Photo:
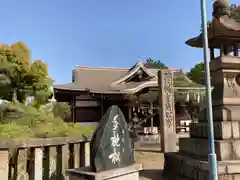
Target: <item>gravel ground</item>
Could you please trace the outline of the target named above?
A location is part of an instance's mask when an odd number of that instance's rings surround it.
[[[142,164],[143,166],[143,171],[140,172],[140,180],[163,180],[161,176],[162,171],[164,166],[164,155],[165,154],[161,153],[160,146],[161,146],[159,141],[158,143],[156,140],[142,140],[134,145],[136,150],[135,153],[135,158],[136,162]],[[187,133],[180,133],[178,134],[177,135],[178,139],[181,138],[189,137],[189,134]]]
[[[157,152],[135,151],[135,158],[136,162],[142,164],[143,166],[143,171],[140,172],[140,180],[162,180],[161,175],[162,170],[164,165],[164,158],[163,153]]]
[[[160,142],[159,142],[155,140],[144,140],[144,138],[141,138],[141,141],[135,143],[135,149],[136,149],[135,153],[135,157],[136,163],[142,164],[143,165],[143,169],[140,173],[140,180],[163,180],[161,176],[164,165],[164,155],[162,152],[161,154],[160,145],[161,147]],[[181,133],[177,134],[177,139],[182,138],[189,137],[189,134],[187,133]]]

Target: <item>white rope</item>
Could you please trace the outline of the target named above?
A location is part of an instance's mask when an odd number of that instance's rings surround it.
[[[201,102],[200,101],[200,97],[201,99],[199,92],[197,95],[197,103]]]
[[[190,98],[189,100],[189,93],[187,93],[186,98],[186,102],[189,102]]]
[[[205,95],[205,91],[200,91],[202,90],[198,91],[194,90],[183,91],[175,90],[175,94],[177,95],[179,94],[181,96],[186,96],[184,97],[186,102],[189,102],[190,100],[190,99],[197,102],[198,103],[199,103],[203,100]]]

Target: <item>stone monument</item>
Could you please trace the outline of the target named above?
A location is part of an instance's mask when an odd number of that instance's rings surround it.
[[[72,179],[70,180],[83,180],[87,179],[106,180],[104,179],[113,180],[122,180],[126,179],[139,180],[139,172],[141,169],[141,165],[137,164],[134,164],[134,159],[133,148],[127,124],[125,118],[123,114],[118,106],[111,106],[102,118],[99,124],[92,137],[90,145],[90,160],[91,166],[78,169],[73,169],[68,171]]]
[[[91,155],[90,155],[93,171],[98,172],[117,168],[121,168],[127,166],[132,165],[134,162],[133,152],[131,139],[128,130],[128,126],[126,122],[123,114],[120,109],[116,106],[111,106],[103,117],[100,123],[93,136],[90,147],[91,149]]]
[[[215,139],[215,150],[218,162],[217,165],[218,175],[220,180],[240,180],[240,58],[238,54],[240,41],[240,23],[237,22],[229,17],[229,7],[224,0],[216,0],[213,5],[213,19],[208,28],[208,38],[211,57],[210,66],[213,90],[212,92],[213,108],[214,131]],[[208,122],[206,114],[206,109],[204,109],[200,114],[198,123],[191,124],[190,131],[190,138],[180,138],[179,143],[179,152],[175,153],[165,153],[165,165],[163,174],[170,180],[182,179],[191,180],[209,180],[209,174],[208,155],[209,151],[208,130]],[[201,35],[187,41],[186,44],[187,44],[193,47],[202,47],[202,33]],[[215,57],[214,50],[220,49],[220,53],[219,57]]]
[[[163,69],[158,72],[159,95],[158,97],[159,107],[160,128],[161,138],[161,149],[164,153],[167,152],[175,152],[176,150],[176,139],[177,141],[176,134],[175,111],[174,104],[175,104],[174,99],[173,75],[173,73],[171,70]]]

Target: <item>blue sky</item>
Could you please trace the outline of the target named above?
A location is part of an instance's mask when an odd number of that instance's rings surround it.
[[[145,59],[149,57],[156,60],[160,60],[169,66],[175,68],[181,68],[188,70],[196,63],[202,60],[202,50],[189,47],[183,43],[188,39],[199,34],[201,21],[200,14],[200,0],[176,0],[172,1],[154,0],[67,0],[0,0],[1,4],[0,17],[1,26],[0,31],[0,43],[5,43],[9,44],[19,41],[23,41],[31,50],[33,59],[40,59],[48,63],[50,75],[54,78],[55,83],[66,83],[71,81],[71,75],[72,69],[78,65],[86,66],[125,67],[130,67],[139,59]],[[208,16],[211,16],[212,6],[212,0],[207,0]],[[230,3],[237,3],[237,0],[231,0]]]

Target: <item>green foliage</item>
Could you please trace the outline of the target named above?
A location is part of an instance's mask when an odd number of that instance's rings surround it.
[[[18,42],[10,46],[8,45],[0,45],[0,98],[15,101],[24,102],[27,96],[31,95],[35,96],[37,101],[40,101],[39,104],[46,102],[47,97],[51,94],[49,90],[53,83],[52,79],[48,77],[48,70],[47,65],[43,62],[39,60],[35,61],[31,64],[30,51],[25,44],[21,42]]]
[[[28,72],[31,65],[30,60],[30,51],[26,45],[22,42],[18,42],[16,43],[15,43],[10,47],[14,58],[11,59],[11,62],[15,63],[20,66],[20,71],[21,73],[25,73]]]
[[[70,114],[70,109],[68,104],[55,102],[56,103],[48,103],[48,99],[52,93],[50,89],[54,81],[49,77],[47,64],[40,60],[31,61],[30,51],[26,45],[20,41],[12,45],[0,45],[0,99],[5,99],[13,102],[0,105],[0,139],[15,139],[19,138],[22,139],[34,137],[39,137],[43,138],[47,137],[66,136],[78,136],[85,135],[92,132],[93,128],[90,127],[86,128],[76,124],[69,124],[64,122],[63,119],[69,118]],[[24,105],[27,96],[34,96],[34,102],[30,105]],[[43,106],[43,105],[47,103],[49,104]]]
[[[70,116],[71,116],[71,112],[69,104],[64,102],[51,102],[41,106],[40,109],[46,114],[53,114],[54,117],[58,117],[64,120],[69,120]],[[34,104],[33,106],[35,106]]]
[[[46,113],[40,109],[35,108],[29,105],[25,106],[24,104],[16,102],[17,103],[13,103],[5,104],[0,105],[0,139],[23,139],[37,137],[37,138],[58,137],[63,137],[86,136],[91,135],[93,131],[93,127],[83,127],[78,124],[68,123],[64,122],[60,115],[54,115],[54,113]]]
[[[195,67],[191,69],[189,73],[187,73],[187,75],[190,79],[196,83],[203,85],[204,85],[204,63],[202,62],[199,63],[194,66]]]
[[[55,104],[52,111],[55,117],[59,117],[65,120],[69,118],[70,118],[71,113],[69,104],[67,103],[62,102],[59,102],[55,103]]]
[[[159,60],[156,61],[150,58],[147,58],[145,63],[144,64],[146,68],[162,69],[167,69],[168,67],[163,63]]]
[[[92,134],[94,129],[94,127],[90,126],[81,127],[79,124],[73,123],[67,123],[68,127],[67,134],[68,136],[72,137],[76,136],[80,131],[84,136],[88,136]]]
[[[0,124],[0,140],[7,139],[24,139],[34,137],[34,134],[31,129],[27,126],[19,126],[18,124],[14,123],[11,123],[7,124]]]

